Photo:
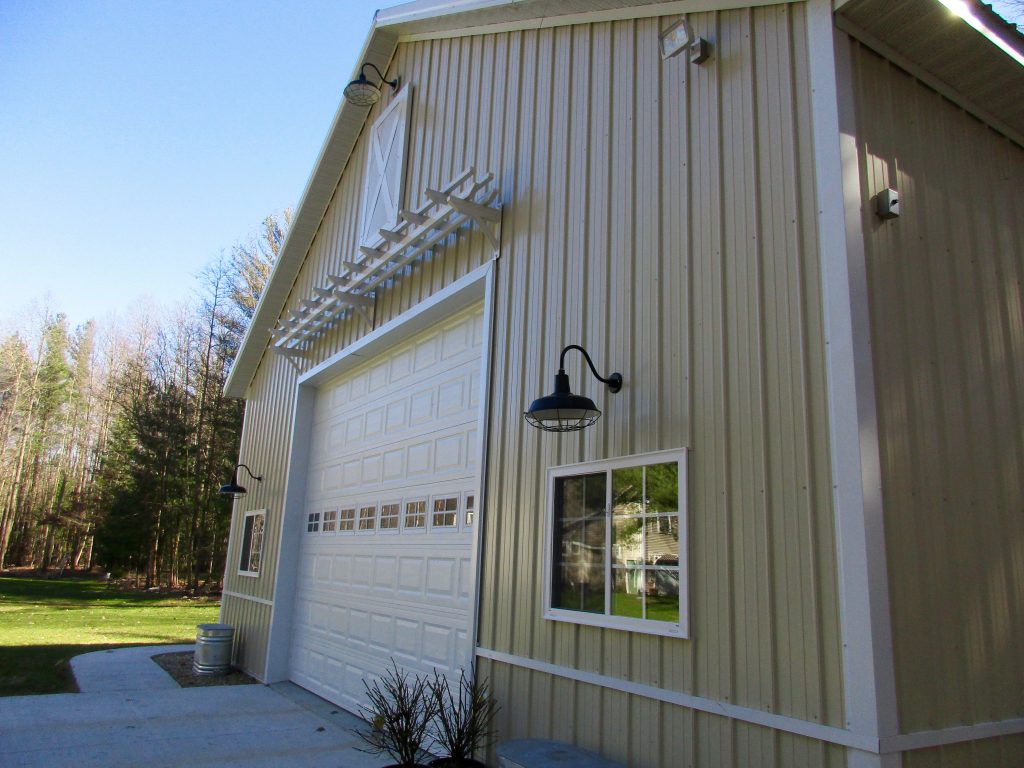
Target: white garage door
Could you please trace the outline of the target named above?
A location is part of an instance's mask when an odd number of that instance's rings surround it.
[[[478,439],[483,321],[481,305],[454,316],[320,388],[316,399],[291,649],[291,680],[353,711],[364,701],[363,681],[381,673],[394,660],[410,671],[455,673],[471,664],[470,615],[474,578],[471,550],[473,520],[478,494]]]

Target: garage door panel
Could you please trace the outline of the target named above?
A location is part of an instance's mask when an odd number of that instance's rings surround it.
[[[344,405],[322,414],[316,424],[311,456],[313,462],[333,456],[338,452],[356,453],[366,445],[379,443],[383,439],[398,441],[408,434],[422,434],[425,425],[444,426],[475,421],[478,414],[480,375],[477,361],[468,361],[453,369],[417,380],[414,387],[376,393],[372,406]]]

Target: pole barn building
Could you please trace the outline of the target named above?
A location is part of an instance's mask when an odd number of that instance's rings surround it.
[[[235,662],[265,682],[290,680],[350,710],[391,660],[410,671],[486,675],[500,706],[499,739],[536,738],[569,742],[630,766],[907,766],[1024,766],[1024,38],[976,0],[635,1],[623,0],[418,0],[378,14],[228,381],[227,394],[247,400],[240,461],[263,479],[235,502],[221,619],[236,627]]]

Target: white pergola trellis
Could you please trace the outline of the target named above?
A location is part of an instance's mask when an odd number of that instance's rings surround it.
[[[313,289],[313,295],[301,301],[296,309],[280,320],[272,332],[272,347],[275,352],[293,358],[305,358],[313,341],[353,311],[358,313],[371,325],[376,289],[414,260],[432,249],[465,223],[470,222],[480,228],[496,254],[499,248],[501,204],[496,202],[498,190],[492,187],[493,173],[475,179],[475,170],[471,166],[438,191],[428,187],[424,193],[425,203],[415,210],[400,209],[400,221],[395,227],[378,230],[384,242],[376,248],[360,246],[354,259],[343,261],[340,274],[328,274],[328,284]]]

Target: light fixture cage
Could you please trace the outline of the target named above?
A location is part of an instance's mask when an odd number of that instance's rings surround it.
[[[381,90],[385,84],[389,85],[393,91],[397,91],[399,79],[387,80],[379,68],[371,62],[365,62],[360,69],[358,78],[352,81],[344,88],[343,93],[347,102],[357,107],[369,107],[377,103],[381,96]],[[369,67],[373,69],[380,79],[380,83],[374,84],[367,79],[365,70]]]
[[[563,433],[579,431],[591,426],[599,420],[602,414],[597,410],[580,415],[574,410],[565,409],[555,411],[553,416],[537,417],[533,412],[525,412],[525,420],[532,426],[546,432]]]
[[[381,94],[379,88],[371,83],[362,76],[359,80],[349,83],[344,90],[344,96],[347,101],[355,106],[364,107],[368,107],[373,105],[379,101]]]

